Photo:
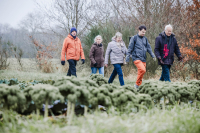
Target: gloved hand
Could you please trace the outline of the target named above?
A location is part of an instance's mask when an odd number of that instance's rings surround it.
[[[179,58],[178,56],[178,61],[182,61],[183,57],[181,55]]]
[[[161,58],[160,56],[159,58],[158,58],[161,64],[165,64],[164,63]]]
[[[95,63],[94,66],[95,68],[97,65],[97,63]]]
[[[65,65],[65,61],[61,61],[61,64],[64,65]]]
[[[85,59],[81,59],[83,65],[85,63]]]
[[[154,57],[153,60],[156,61],[156,57]]]

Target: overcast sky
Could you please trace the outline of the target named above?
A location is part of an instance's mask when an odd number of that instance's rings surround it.
[[[5,24],[7,23],[11,26],[15,28],[19,27],[18,26],[18,24],[28,13],[35,12],[33,11],[37,9],[37,7],[34,1],[42,2],[44,4],[48,4],[47,1],[48,0],[0,0],[0,22],[1,24]]]

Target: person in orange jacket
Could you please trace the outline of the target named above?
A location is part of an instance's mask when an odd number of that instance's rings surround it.
[[[64,65],[65,65],[65,55],[66,53],[66,58],[69,64],[69,68],[68,71],[67,76],[72,76],[70,75],[77,76],[76,73],[76,67],[77,61],[79,61],[81,55],[81,60],[83,65],[85,62],[85,58],[83,50],[80,39],[76,36],[77,32],[76,28],[74,27],[72,27],[70,33],[65,39],[63,43],[63,45],[61,53],[61,64]]]

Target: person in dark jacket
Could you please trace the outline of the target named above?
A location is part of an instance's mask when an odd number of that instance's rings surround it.
[[[172,32],[173,29],[171,25],[170,24],[165,26],[165,30],[161,33],[159,35],[156,39],[155,42],[155,47],[154,51],[156,56],[158,60],[158,64],[162,66],[162,73],[160,79],[160,81],[167,81],[171,82],[170,77],[170,69],[172,64],[173,66],[174,58],[174,52],[178,58],[179,61],[182,61],[182,57],[178,46],[177,41],[174,34]]]
[[[99,34],[98,36],[96,36],[94,40],[94,44],[92,46],[90,50],[89,57],[91,61],[91,66],[92,74],[96,74],[97,73],[97,69],[99,70],[99,74],[102,74],[104,77],[104,49],[102,43],[102,38]]]
[[[126,62],[129,62],[130,56],[132,56],[132,59],[138,70],[138,73],[136,83],[134,87],[137,89],[140,88],[138,87],[142,84],[142,80],[144,73],[145,75],[146,69],[146,52],[148,52],[154,60],[155,62],[156,60],[156,58],[153,52],[152,51],[150,44],[148,42],[147,38],[144,36],[146,32],[146,27],[143,25],[142,24],[139,28],[139,30],[138,34],[132,37],[131,37],[128,49],[128,53],[126,58]]]
[[[125,59],[125,55],[127,55],[127,49],[125,44],[123,40],[122,39],[122,34],[119,32],[117,32],[114,37],[113,37],[111,42],[108,43],[108,46],[106,50],[105,59],[105,65],[107,68],[108,64],[108,60],[110,55],[110,59],[111,63],[114,67],[114,69],[109,79],[108,83],[112,83],[116,76],[119,75],[119,79],[120,83],[121,86],[125,85],[124,83],[123,74],[121,66],[124,64],[126,64]]]

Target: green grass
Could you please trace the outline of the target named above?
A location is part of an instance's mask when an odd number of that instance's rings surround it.
[[[199,111],[198,111],[186,104],[181,106],[175,106],[169,110],[164,111],[156,108],[147,111],[140,111],[139,113],[121,114],[117,112],[113,113],[99,112],[94,114],[90,114],[86,117],[81,116],[77,117],[78,116],[74,117],[73,121],[71,126],[67,126],[67,119],[63,116],[44,119],[40,117],[40,120],[36,120],[36,116],[34,114],[30,119],[30,116],[26,117],[25,116],[21,116],[13,112],[4,112],[3,116],[4,116],[3,122],[0,122],[0,132],[9,133],[20,133],[24,132],[35,133],[39,132],[42,133],[53,133],[57,132],[62,133],[81,133],[79,132],[88,133],[134,133],[132,132],[141,133],[167,133],[165,132],[172,133],[200,133],[200,115]]]

